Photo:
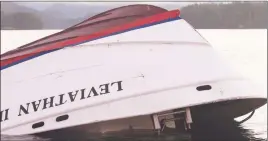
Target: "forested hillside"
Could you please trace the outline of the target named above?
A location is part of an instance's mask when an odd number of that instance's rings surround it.
[[[185,19],[190,23],[197,29],[242,29],[255,29],[268,28],[268,6],[267,2],[233,2],[231,3],[208,3],[190,4],[181,8],[181,17]],[[63,29],[73,25],[90,17],[100,12],[106,11],[110,7],[104,6],[95,7],[88,5],[76,5],[56,4],[47,9],[39,11],[35,9],[24,6],[19,5],[13,2],[1,2],[1,30],[14,29],[20,30],[33,29]],[[69,13],[73,13],[72,15]]]

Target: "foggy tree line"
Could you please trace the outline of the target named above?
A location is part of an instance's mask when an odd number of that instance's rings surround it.
[[[182,8],[181,13],[181,17],[188,21],[190,23],[196,28],[201,29],[211,29],[216,28],[214,29],[223,28],[227,29],[240,28],[267,28],[268,26],[268,6],[267,2],[234,2],[231,4],[207,4],[197,5],[199,4],[192,5]]]
[[[268,15],[267,17],[268,10],[268,6],[267,2],[234,2],[226,4],[210,3],[195,4],[186,6],[180,9],[181,11],[181,17],[198,29],[235,29],[239,28],[244,29],[251,28],[258,29],[264,28],[268,28]],[[33,29],[63,29],[73,25],[88,18],[90,17],[84,17],[65,19],[57,15],[59,17],[54,18],[49,14],[45,14],[36,10],[19,10],[15,12],[5,12],[2,3],[1,8],[1,30],[14,29],[20,30]],[[24,7],[20,6],[19,8],[21,9]]]

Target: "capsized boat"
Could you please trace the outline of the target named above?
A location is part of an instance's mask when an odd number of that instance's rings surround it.
[[[66,130],[83,130],[90,134],[97,134],[114,133],[118,131],[143,131],[150,131],[160,133],[169,128],[190,130],[192,125],[200,121],[214,119],[233,119],[251,112],[265,104],[267,100],[252,82],[232,69],[217,53],[212,47],[193,27],[180,17],[180,10],[168,11],[164,9],[150,5],[130,5],[110,10],[92,17],[80,23],[55,34],[48,36],[5,53],[1,55],[1,134],[13,135],[38,134]]]

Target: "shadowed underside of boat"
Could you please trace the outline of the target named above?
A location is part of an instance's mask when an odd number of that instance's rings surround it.
[[[186,138],[190,138],[190,133],[195,132],[200,129],[205,128],[209,124],[213,124],[213,126],[221,126],[223,123],[228,124],[238,124],[238,122],[234,122],[234,118],[244,115],[262,106],[268,101],[265,99],[254,99],[241,99],[226,101],[218,102],[207,104],[190,107],[193,121],[191,125],[191,130],[185,131],[185,120],[176,120],[175,118],[180,119],[178,118],[184,119],[183,117],[177,114],[169,115],[162,119],[173,119],[163,124],[162,122],[160,131],[155,128],[154,124],[153,115],[148,115],[132,117],[131,118],[119,119],[89,124],[72,127],[56,130],[35,134],[42,137],[65,138],[90,138],[94,139],[104,137],[131,137],[163,135],[170,135],[174,134],[179,135],[182,139]],[[180,111],[182,109],[173,109],[172,112]]]

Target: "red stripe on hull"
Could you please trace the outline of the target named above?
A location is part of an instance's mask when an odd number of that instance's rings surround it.
[[[77,45],[77,44],[96,39],[120,32],[130,29],[148,24],[152,24],[158,22],[172,18],[174,18],[179,17],[180,11],[178,10],[172,10],[174,11],[170,11],[152,16],[144,18],[140,20],[137,20],[131,23],[126,24],[122,26],[118,26],[110,29],[101,31],[99,32],[84,36],[78,37],[71,39],[63,41],[56,42],[49,45],[32,49],[30,49],[12,54],[5,57],[1,58],[1,67],[6,66],[11,64],[22,60],[38,54],[44,52],[59,49],[73,45]]]

